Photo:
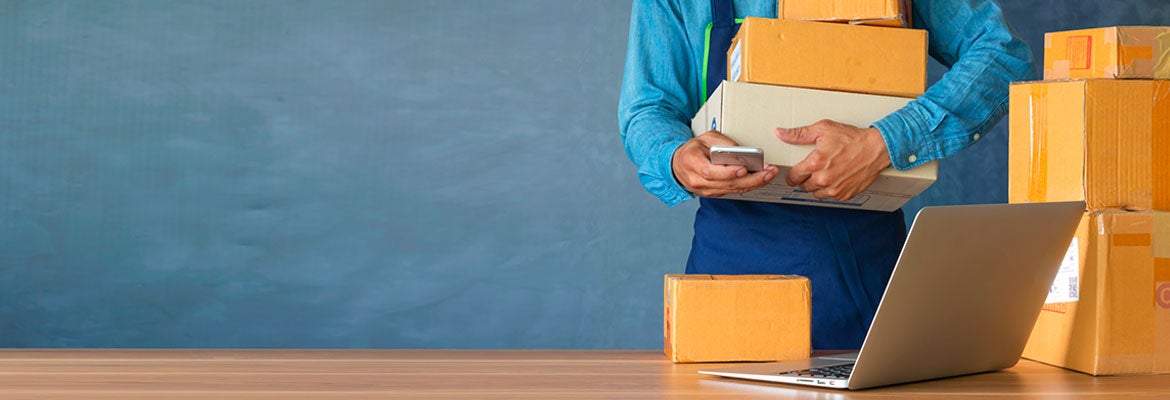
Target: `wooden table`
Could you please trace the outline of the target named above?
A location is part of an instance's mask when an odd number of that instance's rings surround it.
[[[906,398],[951,399],[966,397],[991,398],[1032,398],[1042,396],[1111,399],[1122,397],[1170,399],[1170,375],[1152,376],[1093,377],[1024,360],[1005,371],[853,392],[731,380],[700,375],[694,371],[711,365],[670,363],[658,351],[500,351],[406,350],[0,350],[0,398],[7,399],[408,399],[458,398],[465,399],[736,398],[797,398],[801,399]]]

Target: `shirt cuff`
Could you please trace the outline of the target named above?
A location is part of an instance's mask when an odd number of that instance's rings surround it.
[[[655,191],[661,201],[672,207],[694,198],[694,196],[683,186],[679,183],[673,173],[672,164],[673,153],[687,141],[686,140],[676,141],[672,140],[663,144],[658,152],[658,156],[656,162],[660,179],[657,179],[663,186],[661,191]]]
[[[908,170],[934,160],[937,153],[924,148],[923,137],[929,135],[933,131],[934,125],[926,113],[921,110],[921,106],[912,102],[905,107],[888,115],[871,126],[877,128],[885,141],[892,166],[898,170]]]
[[[662,194],[659,194],[659,198],[669,206],[672,207],[682,204],[682,202],[695,198],[674,176],[674,169],[670,163],[674,156],[674,152],[679,149],[686,140],[682,142],[675,142],[663,144],[662,149],[659,153],[659,158],[658,162],[661,167],[662,178],[661,180],[666,187]]]
[[[646,119],[641,121],[633,128],[648,133],[643,137],[653,137],[657,139],[640,150],[647,156],[639,167],[638,172],[638,177],[643,186],[652,194],[669,206],[675,206],[695,197],[677,181],[672,171],[672,160],[674,152],[693,136],[689,126],[669,120],[651,119]]]

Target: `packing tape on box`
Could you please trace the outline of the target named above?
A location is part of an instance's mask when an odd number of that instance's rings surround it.
[[[1109,34],[1117,37],[1116,43],[1111,43],[1124,47],[1132,47],[1134,48],[1143,47],[1147,48],[1138,52],[1136,57],[1141,58],[1141,52],[1147,52],[1151,51],[1149,44],[1154,43],[1160,34],[1164,33],[1165,29],[1158,27],[1130,27],[1123,29],[1114,28],[1107,32],[1116,32]],[[1111,44],[1107,40],[1106,44]]]
[[[1069,79],[1070,73],[1070,64],[1069,60],[1055,60],[1052,64],[1052,69],[1044,71],[1046,79],[1059,80]]]
[[[1170,31],[1159,35],[1155,38],[1154,51],[1154,75],[1155,79],[1170,79]]]
[[[1152,250],[1154,258],[1163,258],[1170,259],[1170,213],[1166,212],[1154,212],[1154,226],[1152,238]]]
[[[1132,246],[1151,247],[1151,241],[1152,234],[1132,233],[1130,234],[1116,233],[1111,236],[1111,246]]]
[[[1155,283],[1155,302],[1158,310],[1170,310],[1170,258],[1155,258],[1154,265]]]
[[[1154,58],[1157,46],[1157,37],[1161,29],[1149,27],[1139,27],[1131,29],[1113,29],[1117,36],[1116,48],[1112,50],[1117,54],[1117,76],[1136,77],[1141,76],[1154,76],[1155,64]]]
[[[1166,372],[1170,370],[1170,213],[1155,213],[1155,223],[1152,247],[1154,254],[1154,290],[1156,343],[1155,341],[1154,371]]]
[[[1152,69],[1151,55],[1150,49],[1144,49],[1140,46],[1132,46],[1132,44],[1141,43],[1141,38],[1131,30],[1120,30],[1116,28],[1111,28],[1106,31],[1104,43],[1111,54],[1115,54],[1116,65],[1106,67],[1106,76],[1118,77],[1125,76],[1141,76],[1143,71],[1148,75]],[[1140,63],[1144,58],[1145,64]]]
[[[1152,154],[1151,162],[1152,170],[1152,188],[1153,202],[1152,209],[1157,210],[1170,210],[1170,81],[1155,81],[1153,92],[1152,138],[1151,148]]]
[[[1119,46],[1117,50],[1120,58],[1115,76],[1123,76],[1127,77],[1142,76],[1153,76],[1154,67],[1153,54],[1153,48],[1149,46]]]
[[[1104,30],[1103,41],[1102,39],[1103,44],[1108,45],[1116,45],[1119,40],[1119,35],[1117,27],[1109,27]],[[1124,43],[1124,38],[1120,40]]]
[[[1154,212],[1154,225],[1151,244],[1154,261],[1154,268],[1155,282],[1170,283],[1170,213],[1162,212]],[[1166,307],[1170,309],[1170,289],[1165,293],[1159,292],[1159,295],[1164,295],[1169,297],[1159,300],[1165,302]]]
[[[1029,134],[1030,152],[1031,156],[1029,160],[1028,172],[1028,199],[1032,202],[1042,202],[1047,201],[1048,159],[1047,149],[1045,145],[1047,133],[1047,85],[1039,84],[1033,84],[1029,100],[1028,116],[1031,126]]]

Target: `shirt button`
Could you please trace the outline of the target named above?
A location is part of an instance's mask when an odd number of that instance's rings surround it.
[[[913,163],[917,161],[917,159],[916,155],[911,155],[908,157],[908,161],[911,163]]]
[[[977,141],[977,139],[978,141],[980,137],[980,133],[979,135],[978,133],[973,135],[973,140]]]

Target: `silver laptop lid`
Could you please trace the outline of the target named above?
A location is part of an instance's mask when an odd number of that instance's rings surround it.
[[[1084,202],[978,205],[923,208],[917,216],[863,345],[848,386],[854,389],[1004,369],[1013,366],[1019,359],[1052,282],[1084,212]]]

